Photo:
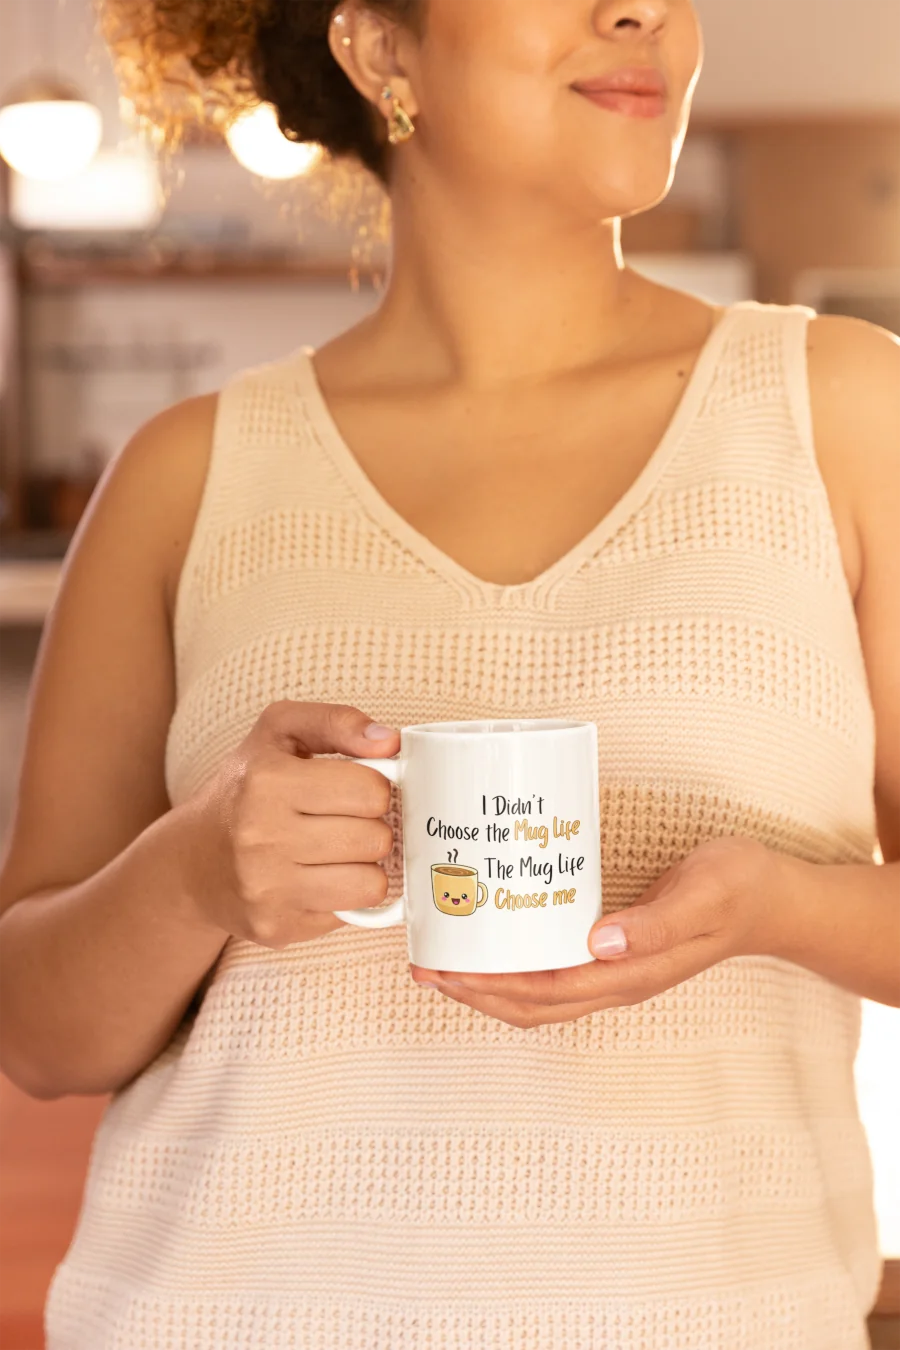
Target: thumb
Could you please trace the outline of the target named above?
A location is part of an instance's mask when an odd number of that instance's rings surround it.
[[[398,753],[400,746],[399,731],[377,723],[360,709],[347,705],[279,700],[266,708],[258,720],[259,731],[269,742],[290,753],[303,757],[315,754],[341,754],[353,757],[389,757]]]
[[[592,926],[588,939],[588,945],[592,955],[599,959],[609,959],[625,955],[634,956],[648,956],[667,949],[678,941],[679,920],[684,917],[680,912],[679,868],[677,864],[658,878],[625,909],[605,915]]]

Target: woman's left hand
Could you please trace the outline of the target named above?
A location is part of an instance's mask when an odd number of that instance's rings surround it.
[[[600,919],[591,929],[587,946],[596,958],[578,967],[517,974],[460,974],[410,966],[414,981],[432,985],[451,998],[516,1027],[526,1029],[550,1023],[571,1021],[597,1011],[644,1002],[732,956],[768,953],[782,897],[780,883],[785,858],[751,838],[725,837],[705,842],[663,874],[630,907]]]

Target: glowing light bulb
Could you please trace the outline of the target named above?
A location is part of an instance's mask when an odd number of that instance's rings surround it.
[[[156,162],[144,149],[129,150],[100,150],[88,166],[80,173],[63,181],[40,180],[15,173],[11,176],[9,211],[13,223],[24,229],[89,231],[148,229],[158,222],[162,208]]]
[[[0,154],[16,172],[26,177],[48,181],[61,180],[78,175],[92,161],[99,147],[102,135],[102,119],[99,110],[91,104],[80,100],[51,99],[32,99],[9,103],[0,109]]]
[[[263,178],[280,180],[300,176],[310,171],[322,156],[322,147],[317,144],[293,142],[283,135],[278,125],[275,109],[270,104],[262,104],[237,118],[226,131],[226,140],[235,158],[252,173]]]

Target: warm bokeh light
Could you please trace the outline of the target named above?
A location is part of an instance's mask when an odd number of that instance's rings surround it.
[[[99,147],[102,135],[102,119],[99,110],[89,102],[59,99],[43,101],[21,101],[0,108],[0,154],[18,174],[42,180],[61,180],[77,175],[92,161]]]
[[[275,111],[270,104],[262,104],[235,120],[226,132],[226,139],[235,158],[253,174],[268,179],[287,179],[305,174],[311,170],[321,157],[323,148],[313,143],[299,143],[288,140],[279,129]]]
[[[897,1048],[900,1043],[900,1010],[894,1007],[864,1001],[862,1012],[862,1034],[855,1066],[856,1085],[860,1112],[868,1137],[875,1173],[875,1201],[881,1253],[887,1258],[900,1259],[900,1161],[896,1142],[900,1135],[900,1078],[889,1068],[892,1063],[896,1066]]]
[[[102,231],[107,230],[145,230],[159,222],[163,206],[155,160],[150,153],[139,151],[101,150],[84,170],[64,181],[45,181],[17,174],[13,175],[10,196],[10,217],[22,229]]]

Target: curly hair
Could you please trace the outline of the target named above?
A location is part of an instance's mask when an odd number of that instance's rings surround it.
[[[321,144],[332,156],[354,156],[386,184],[388,155],[384,125],[335,60],[328,44],[328,28],[338,0],[98,0],[103,31],[114,58],[123,94],[131,101],[140,119],[154,126],[168,145],[177,144],[190,124],[204,123],[222,126],[244,109],[260,101],[274,105],[283,134],[291,140]],[[424,0],[366,0],[369,6],[419,31]]]

